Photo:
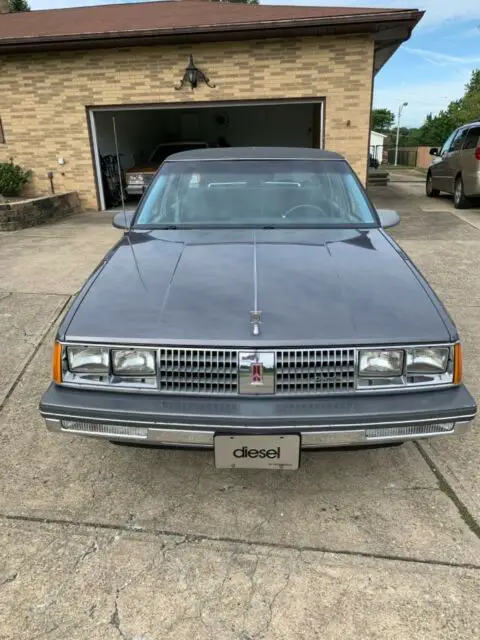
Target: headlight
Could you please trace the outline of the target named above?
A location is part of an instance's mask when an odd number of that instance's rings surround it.
[[[139,375],[150,376],[155,375],[156,370],[155,359],[155,352],[151,350],[135,349],[112,350],[112,362],[114,374],[121,376],[124,375]]]
[[[92,346],[70,346],[67,348],[68,364],[70,371],[77,373],[107,374],[109,370],[109,348]]]
[[[422,374],[435,373],[444,373],[447,369],[450,351],[448,347],[418,347],[416,348],[407,350],[407,373],[411,374],[424,373]]]
[[[404,350],[361,350],[359,353],[359,375],[366,377],[396,377],[401,376],[403,371]]]
[[[131,174],[129,175],[128,176],[128,184],[144,184],[144,179],[143,175],[139,174]]]

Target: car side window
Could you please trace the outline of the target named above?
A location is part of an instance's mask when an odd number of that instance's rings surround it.
[[[475,149],[480,143],[480,126],[476,126],[469,129],[467,134],[465,140],[463,148],[464,150],[471,149]]]
[[[451,147],[449,150],[453,152],[461,150],[463,146],[468,130],[467,127],[463,129],[459,130],[454,139],[453,140]]]
[[[449,152],[452,145],[454,139],[458,131],[459,130],[455,130],[447,139],[441,149],[439,155],[441,156],[446,153]]]

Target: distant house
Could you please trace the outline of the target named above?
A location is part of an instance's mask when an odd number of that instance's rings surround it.
[[[382,162],[383,156],[383,149],[385,140],[388,136],[379,132],[371,131],[370,134],[370,153],[374,158],[378,160],[379,164],[383,163]]]

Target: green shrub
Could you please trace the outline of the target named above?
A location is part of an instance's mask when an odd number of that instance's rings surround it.
[[[4,196],[18,196],[24,184],[26,184],[30,178],[31,172],[23,169],[19,166],[12,163],[0,163],[0,194]]]

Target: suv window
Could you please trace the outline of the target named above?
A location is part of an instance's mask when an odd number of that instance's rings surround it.
[[[458,131],[459,130],[455,130],[447,139],[441,149],[439,153],[440,157],[441,156],[449,151],[450,151],[451,146],[454,139]]]
[[[476,126],[469,129],[467,134],[463,148],[465,150],[470,149],[474,149],[478,146],[480,142],[479,137],[480,139],[480,126]]]
[[[449,150],[453,152],[461,150],[467,134],[469,129],[465,128],[458,131]]]

